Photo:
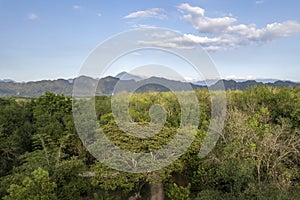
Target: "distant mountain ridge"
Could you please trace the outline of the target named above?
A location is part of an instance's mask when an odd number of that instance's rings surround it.
[[[20,83],[12,81],[0,81],[0,96],[2,97],[6,96],[23,97],[35,97],[43,95],[47,91],[68,96],[72,95],[74,82],[75,83],[79,84],[81,91],[87,91],[91,87],[97,87],[96,94],[99,95],[109,95],[116,91],[113,90],[118,83],[118,92],[133,90],[139,88],[136,92],[159,91],[170,91],[167,87],[161,85],[170,85],[177,90],[187,90],[187,88],[207,88],[205,84],[183,82],[156,77],[145,78],[129,74],[125,72],[117,77],[110,76],[99,79],[83,76],[73,79],[68,79],[46,80],[32,82]],[[289,87],[293,87],[297,86],[300,87],[300,83],[289,81],[284,81],[278,80],[274,82],[265,83],[254,80],[249,80],[240,82],[233,80],[221,80],[212,82],[212,79],[208,88],[214,90],[220,89],[223,83],[226,90],[244,90],[249,87],[261,84],[270,86]],[[87,93],[83,93],[83,95],[92,95]]]
[[[274,83],[277,81],[280,81],[277,79],[252,79],[254,80],[248,79],[223,79],[221,80],[230,81],[234,81],[238,83],[246,82],[251,81],[256,81],[258,84],[261,83],[267,84]],[[207,86],[205,85],[209,86],[213,85],[219,80],[211,79],[206,79],[208,80],[203,81],[205,80],[197,81],[198,82],[193,82],[194,84],[202,86]]]
[[[0,79],[0,82],[16,82],[14,80],[10,79]]]

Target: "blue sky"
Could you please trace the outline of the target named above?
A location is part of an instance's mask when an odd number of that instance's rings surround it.
[[[0,79],[12,79],[18,81],[26,81],[47,79],[68,78],[74,77],[78,74],[81,65],[93,49],[106,39],[123,31],[138,27],[155,26],[179,31],[206,49],[216,65],[222,78],[273,78],[300,81],[300,2],[296,0],[288,0],[284,1],[274,0],[200,0],[180,1],[126,0],[118,1],[114,0],[106,1],[100,0],[94,1],[72,0],[50,1],[27,0],[29,1],[0,0]]]

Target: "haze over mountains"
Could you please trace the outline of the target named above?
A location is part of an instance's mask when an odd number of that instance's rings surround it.
[[[271,86],[288,87],[292,87],[296,86],[300,87],[300,83],[289,81],[284,81],[272,79],[244,80],[218,80],[220,81],[212,80],[200,81],[192,83],[183,82],[159,77],[143,77],[127,73],[128,72],[122,72],[115,76],[116,77],[109,76],[99,79],[83,76],[73,79],[68,79],[46,80],[22,83],[15,82],[12,80],[0,80],[0,96],[31,97],[36,97],[42,95],[47,91],[68,96],[72,96],[73,86],[74,82],[80,83],[81,88],[84,92],[88,88],[98,86],[96,92],[97,95],[108,95],[113,93],[117,83],[118,85],[118,92],[134,90],[136,88],[140,88],[135,92],[160,91],[170,91],[167,87],[161,85],[170,85],[177,90],[188,90],[188,88],[203,88],[208,87],[212,90],[216,90],[220,89],[223,83],[226,90],[243,90],[254,85],[263,84]]]

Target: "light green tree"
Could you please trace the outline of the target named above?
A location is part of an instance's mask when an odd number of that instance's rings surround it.
[[[14,184],[10,185],[9,190],[8,188],[9,195],[6,196],[2,199],[7,200],[53,200],[57,199],[56,194],[55,196],[56,183],[51,181],[49,175],[49,173],[41,168],[39,168],[31,173],[32,177],[27,177],[23,180],[21,185]]]

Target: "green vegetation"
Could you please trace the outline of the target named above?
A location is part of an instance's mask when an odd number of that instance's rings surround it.
[[[300,87],[289,88],[271,87],[263,85],[258,85],[243,91],[227,91],[227,112],[224,129],[217,144],[211,153],[202,160],[197,156],[209,125],[210,111],[210,95],[207,89],[197,89],[196,94],[199,101],[199,114],[201,115],[196,138],[186,153],[170,165],[158,171],[143,173],[126,173],[109,168],[96,160],[83,145],[76,132],[72,114],[72,98],[49,93],[33,99],[0,98],[0,197],[6,200],[31,199],[140,199],[193,199],[197,200],[224,199],[300,199]],[[129,112],[133,120],[141,125],[149,125],[150,119],[148,112],[152,104],[161,104],[166,111],[166,123],[160,132],[151,138],[136,138],[123,132],[117,126],[111,112],[111,97],[107,96],[96,97],[95,101],[97,118],[108,138],[122,148],[137,152],[151,152],[168,143],[173,137],[180,125],[181,113],[180,107],[174,95],[170,92],[148,92],[133,95],[129,105]]]

